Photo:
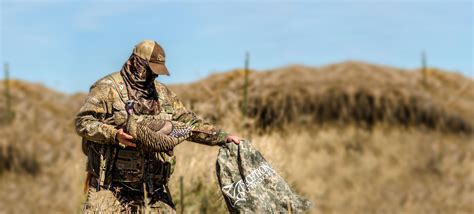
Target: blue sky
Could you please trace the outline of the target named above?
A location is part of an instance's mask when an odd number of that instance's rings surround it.
[[[251,68],[262,70],[293,64],[317,66],[349,60],[357,60],[405,68],[416,68],[420,66],[420,53],[424,49],[428,56],[428,65],[461,73],[474,77],[473,54],[473,1],[301,1],[297,2],[263,1],[129,1],[106,1],[1,1],[1,62],[10,62],[11,77],[39,83],[66,93],[85,92],[95,80],[111,72],[119,70],[130,54],[134,45],[143,39],[153,39],[162,44],[167,54],[167,64],[172,76],[158,78],[165,83],[190,82],[204,77],[211,73],[224,71],[243,66],[243,58],[246,51],[251,53]]]

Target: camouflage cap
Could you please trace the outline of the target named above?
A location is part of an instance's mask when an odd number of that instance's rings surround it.
[[[164,50],[156,41],[150,40],[144,40],[137,44],[133,50],[133,53],[143,59],[147,60],[152,71],[156,74],[163,75],[168,75],[169,77],[169,73],[168,70],[165,65],[165,54]]]

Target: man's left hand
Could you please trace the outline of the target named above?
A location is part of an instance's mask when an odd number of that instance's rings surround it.
[[[227,139],[226,140],[227,143],[231,143],[231,142],[237,145],[240,144],[240,140],[241,140],[238,136],[232,135],[228,135]]]

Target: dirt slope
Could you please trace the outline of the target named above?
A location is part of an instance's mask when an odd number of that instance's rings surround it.
[[[250,135],[254,143],[292,185],[315,204],[314,213],[392,213],[472,212],[474,181],[472,170],[474,155],[472,135],[474,120],[474,81],[461,75],[430,68],[424,78],[419,70],[406,70],[352,61],[315,68],[295,65],[266,71],[250,72],[249,111],[250,118],[244,127],[240,110],[242,99],[243,71],[239,70],[216,74],[194,83],[170,86],[185,104],[203,118],[240,135]],[[0,179],[1,207],[8,213],[70,213],[81,209],[84,155],[80,152],[80,138],[74,133],[73,118],[86,94],[66,95],[39,85],[16,80],[11,82],[12,102],[15,112],[13,124],[0,126]],[[219,195],[213,170],[214,160],[218,149],[185,142],[177,148],[178,165],[172,180],[172,191],[178,203],[178,180],[181,175],[185,178],[185,203],[187,212],[223,212],[225,208]],[[4,113],[4,97],[0,95],[0,112]],[[0,91],[4,90],[4,82],[0,82]],[[250,132],[242,127],[254,130]]]

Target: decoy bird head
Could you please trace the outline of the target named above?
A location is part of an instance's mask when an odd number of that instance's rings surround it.
[[[128,115],[132,115],[133,113],[133,109],[134,101],[132,100],[128,100],[126,103],[125,108]]]

